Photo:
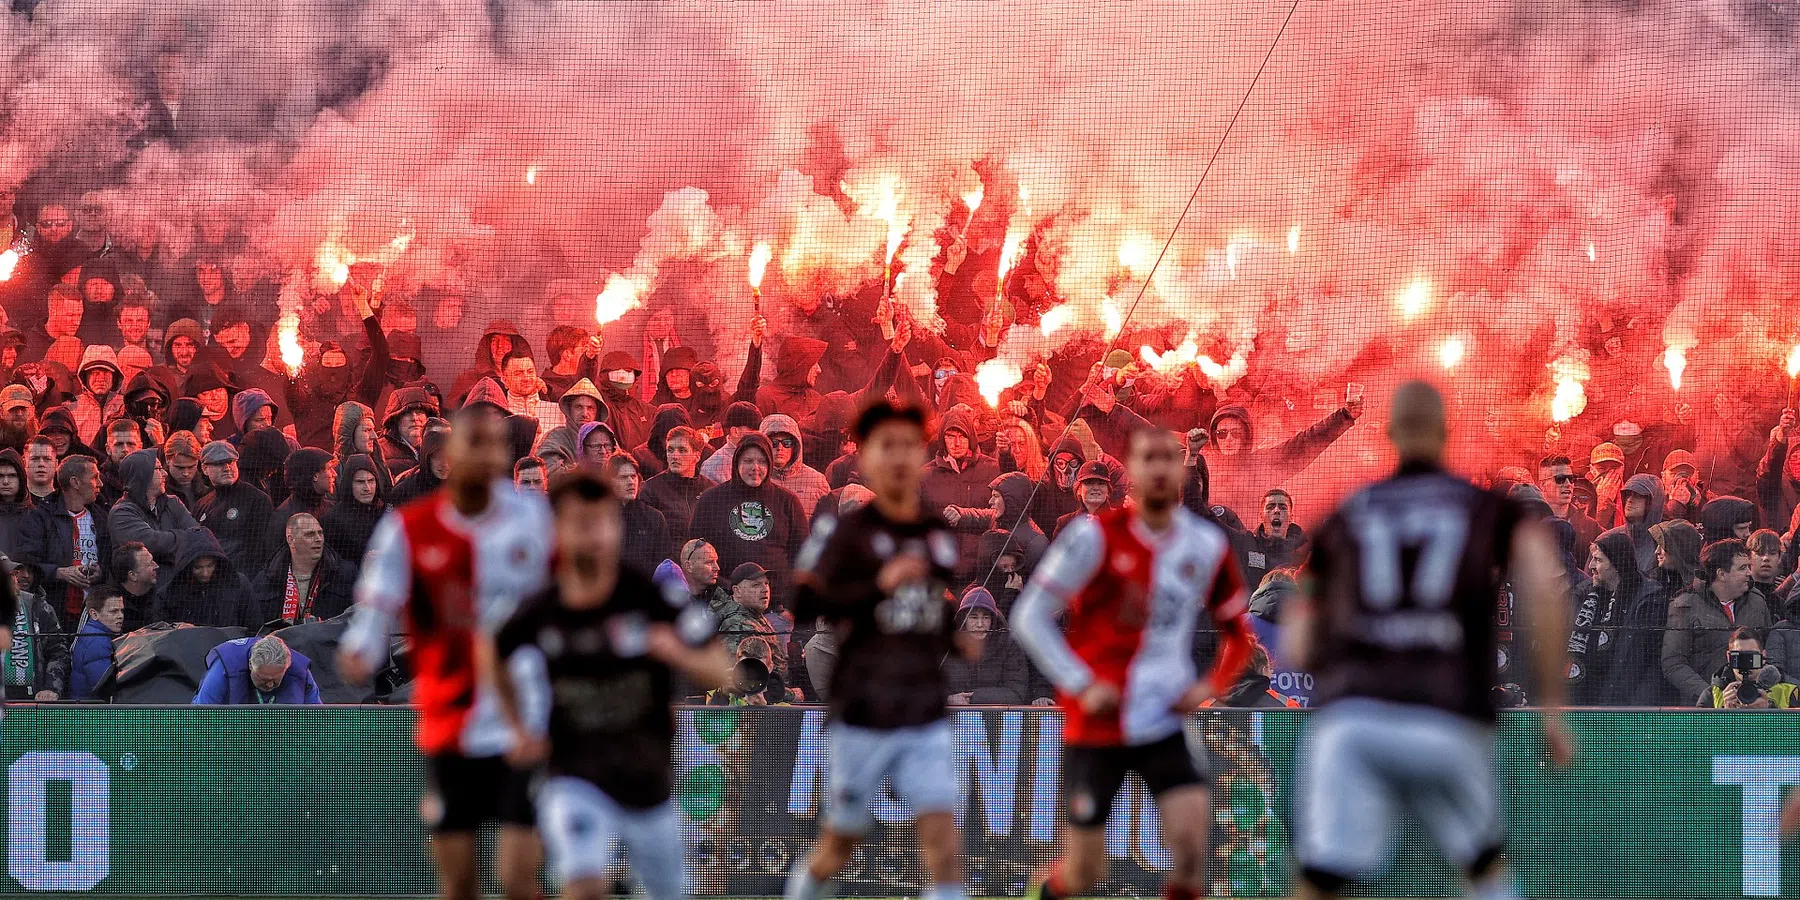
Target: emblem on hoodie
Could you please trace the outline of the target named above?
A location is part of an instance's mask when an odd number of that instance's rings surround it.
[[[740,540],[751,541],[760,541],[769,536],[771,525],[769,512],[762,502],[757,500],[750,500],[739,504],[733,509],[731,527],[734,533]]]

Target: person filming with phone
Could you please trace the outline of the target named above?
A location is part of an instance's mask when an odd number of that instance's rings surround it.
[[[1781,673],[1766,661],[1762,643],[1750,628],[1738,628],[1732,633],[1727,653],[1727,663],[1712,678],[1710,695],[1707,699],[1714,709],[1789,709],[1797,686],[1781,680]]]

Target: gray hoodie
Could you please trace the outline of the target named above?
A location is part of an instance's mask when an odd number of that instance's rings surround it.
[[[158,451],[146,449],[129,454],[118,466],[127,492],[108,514],[108,528],[116,546],[131,542],[142,542],[162,566],[172,565],[185,532],[200,527],[179,499],[164,493],[151,501],[148,496],[158,457]]]
[[[760,425],[760,431],[772,440],[775,434],[790,434],[796,442],[796,452],[787,467],[775,467],[772,459],[770,480],[792,492],[800,501],[804,512],[809,520],[818,501],[832,490],[824,474],[805,464],[803,434],[796,421],[787,415],[777,413],[765,416]]]

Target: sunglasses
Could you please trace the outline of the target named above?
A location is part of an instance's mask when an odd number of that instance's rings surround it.
[[[1553,476],[1554,483],[1558,485],[1573,485],[1576,481],[1578,476],[1571,474],[1558,474]]]
[[[781,446],[790,448],[794,448],[798,446],[798,441],[794,438],[786,435],[777,437],[772,440],[772,444],[776,446]]]

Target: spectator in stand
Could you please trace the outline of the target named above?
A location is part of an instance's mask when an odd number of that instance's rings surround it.
[[[85,440],[97,440],[102,424],[125,414],[123,394],[124,380],[112,348],[104,345],[90,345],[83,352],[81,362],[77,371],[78,395],[69,408],[76,422],[78,436]]]
[[[1660,480],[1651,474],[1632,475],[1625,483],[1620,492],[1620,504],[1623,522],[1632,536],[1640,570],[1647,574],[1655,570],[1655,540],[1648,529],[1661,521],[1665,501]]]
[[[1247,583],[1259,584],[1268,572],[1275,569],[1303,566],[1308,554],[1308,539],[1301,527],[1292,521],[1292,498],[1285,490],[1274,489],[1265,493],[1262,503],[1262,520],[1253,531],[1232,531],[1228,533],[1241,570]]]
[[[445,453],[448,436],[447,432],[428,430],[422,438],[420,457],[421,463],[397,481],[388,505],[397,508],[410,501],[426,495],[440,486],[448,475],[449,463]]]
[[[288,518],[302,512],[311,513],[315,519],[322,519],[329,509],[331,496],[335,486],[335,475],[329,454],[316,448],[306,447],[292,452],[286,461],[285,468],[288,498],[276,507],[272,516],[265,528],[263,546],[276,549],[284,542]]]
[[[16,618],[9,624],[11,644],[0,658],[0,682],[4,687],[4,698],[10,700],[53,701],[59,699],[65,688],[71,662],[69,648],[58,613],[44,595],[32,589],[32,573],[27,568],[4,555],[0,555],[0,573],[11,580],[17,599]]]
[[[775,354],[775,376],[772,383],[760,386],[756,393],[755,406],[770,414],[781,413],[797,419],[807,419],[815,413],[822,396],[816,385],[821,369],[820,362],[827,347],[826,342],[813,338],[791,334],[780,337]]]
[[[543,398],[544,382],[539,379],[535,362],[530,355],[516,350],[507,355],[502,363],[501,380],[505,388],[508,411],[514,415],[528,416],[537,420],[542,430],[547,431],[563,424],[563,417],[557,405]]]
[[[335,498],[319,524],[323,526],[328,548],[353,571],[360,566],[376,525],[387,510],[381,478],[386,469],[367,454],[351,454],[342,462],[337,478]]]
[[[1064,528],[1077,519],[1096,516],[1111,503],[1111,484],[1110,475],[1105,466],[1097,461],[1082,464],[1075,478],[1076,496],[1081,507],[1057,519],[1051,538],[1055,538]]]
[[[1800,686],[1782,680],[1782,672],[1765,661],[1762,665],[1754,665],[1754,661],[1763,659],[1763,644],[1756,631],[1749,628],[1738,628],[1732,632],[1727,651],[1727,662],[1712,676],[1710,694],[1700,698],[1700,706],[1718,709],[1792,709],[1795,691]]]
[[[747,639],[761,638],[767,640],[772,649],[779,645],[773,626],[765,619],[771,604],[771,589],[769,573],[756,564],[746,562],[734,568],[730,577],[730,596],[728,600],[714,592],[711,598],[711,607],[714,618],[718,621],[718,631],[729,654],[735,658],[742,643]],[[773,667],[777,674],[785,672],[785,654],[774,655]]]
[[[457,376],[453,383],[449,399],[451,407],[461,407],[465,402],[468,395],[482,378],[498,376],[506,356],[516,350],[530,355],[531,348],[516,327],[509,320],[497,319],[489,323],[475,349],[474,365]]]
[[[1778,621],[1791,618],[1788,596],[1780,591],[1784,577],[1782,570],[1783,550],[1780,535],[1769,529],[1761,529],[1752,533],[1745,541],[1751,555],[1752,589],[1763,596],[1774,619]]]
[[[734,402],[725,411],[722,421],[725,430],[723,444],[699,466],[699,474],[715,484],[730,480],[736,450],[745,434],[759,433],[762,414],[754,404],[743,402]]]
[[[201,445],[191,432],[175,432],[162,444],[162,455],[166,469],[165,492],[177,500],[192,513],[197,509],[208,488],[199,476]]]
[[[667,525],[660,512],[638,497],[642,482],[635,459],[628,453],[614,452],[607,469],[620,502],[624,526],[620,560],[648,577],[656,570],[659,564],[670,556],[672,549]]]
[[[1750,553],[1741,540],[1729,539],[1706,545],[1702,554],[1706,587],[1677,595],[1670,604],[1663,646],[1662,665],[1665,677],[1676,690],[1678,703],[1697,704],[1710,690],[1708,675],[1725,665],[1729,636],[1735,628],[1749,628],[1761,633],[1775,623],[1761,596],[1751,591]]]
[[[1014,419],[1002,423],[995,433],[995,457],[1003,472],[1021,472],[1034,482],[1041,480],[1047,467],[1047,462],[1035,431],[1023,420]]]
[[[1609,529],[1624,524],[1620,496],[1625,482],[1624,455],[1618,446],[1608,441],[1594,447],[1590,454],[1590,462],[1587,479],[1595,491],[1596,504],[1593,516],[1603,529]]]
[[[183,396],[174,400],[170,407],[168,418],[168,428],[172,431],[188,431],[204,444],[213,439],[213,420],[207,418],[205,410],[197,398],[189,396]]]
[[[983,650],[971,661],[961,653],[948,653],[943,662],[944,678],[949,694],[945,703],[950,706],[1025,705],[1052,706],[1049,696],[1031,696],[1031,666],[1022,649],[1005,633],[1005,620],[990,593],[979,585],[965,589],[953,622],[960,643],[978,644]]]
[[[664,451],[667,467],[665,471],[645,481],[640,491],[640,498],[662,514],[670,532],[672,543],[685,544],[690,537],[693,511],[701,494],[707,489],[714,486],[714,482],[696,474],[700,458],[700,439],[692,427],[678,426],[669,430],[664,439]]]
[[[1352,427],[1362,414],[1363,404],[1361,397],[1347,400],[1344,406],[1295,436],[1275,446],[1258,449],[1247,408],[1240,406],[1222,406],[1214,415],[1210,424],[1209,462],[1213,502],[1236,511],[1257,502],[1256,485],[1278,484],[1303,471],[1329,447]]]
[[[144,448],[142,432],[134,423],[128,420],[121,419],[113,422],[106,428],[101,446],[105,449],[106,457],[100,464],[99,469],[102,479],[102,488],[98,505],[109,508],[126,493],[125,480],[120,468],[126,458]]]
[[[1648,663],[1645,657],[1627,661],[1619,656],[1623,628],[1635,602],[1646,590],[1655,591],[1656,586],[1646,580],[1636,566],[1635,550],[1626,531],[1616,529],[1608,532],[1591,548],[1586,561],[1587,580],[1574,587],[1571,599],[1574,605],[1573,627],[1569,642],[1568,697],[1573,705],[1626,705],[1632,701],[1612,696],[1616,666]],[[1638,641],[1635,646],[1649,647]]]
[[[318,686],[310,671],[310,659],[287,646],[279,637],[269,635],[259,638],[241,638],[225,642],[208,653],[206,675],[193,701],[194,705],[265,705],[269,704],[314,705],[322,703]]]
[[[1664,520],[1681,519],[1691,522],[1699,521],[1701,510],[1706,503],[1706,489],[1698,481],[1694,456],[1690,451],[1678,449],[1669,452],[1665,458],[1661,472],[1661,480],[1666,498],[1663,514]]]
[[[241,390],[232,398],[230,405],[233,424],[237,433],[233,442],[241,444],[244,438],[257,430],[274,427],[278,407],[270,396],[260,389]]]
[[[921,486],[926,509],[936,512],[952,507],[977,508],[990,505],[991,485],[1001,474],[997,461],[978,452],[973,413],[964,406],[950,410],[943,418],[936,457],[927,466]],[[971,573],[983,528],[959,530],[958,579],[968,579]]]
[[[609,425],[604,422],[595,422],[582,426],[578,434],[580,453],[579,465],[597,470],[604,468],[609,462],[613,454],[620,449],[616,436]]]
[[[588,380],[591,388],[595,364],[601,351],[601,341],[598,335],[590,335],[582,329],[566,325],[558,325],[549,332],[546,345],[551,366],[541,374],[550,397],[563,398],[578,382]]]
[[[717,551],[704,541],[696,539],[685,542],[679,553],[678,570],[685,588],[696,601],[703,602],[716,609],[730,601],[730,594],[726,587],[720,584],[720,566]]]
[[[1005,535],[1004,545],[1018,552],[1022,561],[1021,574],[1028,575],[1049,544],[1043,533],[1024,511],[1033,488],[1031,481],[1021,473],[1005,473],[989,482],[988,505],[984,508],[947,507],[940,513],[957,532],[978,534],[977,545],[989,534]]]
[[[632,451],[646,480],[662,473],[667,468],[666,443],[668,433],[675,428],[691,425],[687,409],[678,403],[667,403],[657,408],[646,443]]]
[[[831,490],[824,476],[804,462],[802,434],[797,422],[789,416],[773,413],[762,420],[759,430],[769,439],[773,452],[770,480],[794,494],[800,501],[805,516],[810,519],[819,500]]]
[[[806,519],[797,497],[767,480],[772,450],[767,437],[753,431],[742,436],[732,461],[732,478],[702,493],[697,502],[691,527],[692,533],[717,549],[722,567],[734,570],[745,562],[754,562],[769,572],[778,596],[784,596],[791,562],[806,537]]]
[[[1599,524],[1574,504],[1576,484],[1580,477],[1573,473],[1571,460],[1567,456],[1553,455],[1539,460],[1537,474],[1537,484],[1554,517],[1567,521],[1575,529],[1578,555],[1584,554],[1602,530]]]
[[[10,557],[19,558],[22,522],[32,509],[32,503],[26,488],[25,464],[16,451],[9,447],[0,450],[0,552]]]
[[[383,419],[383,429],[379,449],[380,456],[385,462],[391,475],[395,478],[418,466],[426,422],[439,411],[434,398],[422,388],[409,386],[396,389],[389,396]]]
[[[23,452],[26,443],[37,431],[35,399],[30,389],[24,385],[10,384],[0,388],[0,445]]]
[[[269,424],[291,437],[297,436],[297,429],[292,416],[294,379],[290,375],[281,354],[280,330],[272,328],[267,331],[260,365],[236,373],[233,384],[240,389],[239,397],[252,390],[260,391],[273,407]],[[237,408],[234,401],[234,415]]]
[[[1282,646],[1282,610],[1299,591],[1300,570],[1291,568],[1271,570],[1262,580],[1249,600],[1249,622],[1262,648]],[[1312,675],[1284,663],[1278,658],[1272,658],[1269,675],[1285,696],[1301,706],[1309,706],[1314,686]]]
[[[163,593],[161,606],[152,614],[152,620],[207,626],[239,626],[256,632],[263,622],[248,581],[227,558],[210,532],[200,529],[184,545]]]
[[[82,592],[101,581],[101,561],[110,557],[112,545],[104,512],[92,508],[99,495],[100,480],[94,460],[86,456],[72,456],[62,462],[57,471],[58,492],[33,509],[23,522],[21,532],[21,560],[35,569],[35,583],[63,618],[65,627],[76,622],[85,600]]]
[[[1238,681],[1218,695],[1202,702],[1201,706],[1207,708],[1298,708],[1301,704],[1296,700],[1278,692],[1272,687],[1275,668],[1267,648],[1262,643],[1252,640],[1250,662]]]
[[[1729,539],[1745,540],[1757,527],[1757,512],[1754,504],[1736,497],[1718,497],[1706,503],[1698,521],[1704,539],[1710,541]]]
[[[114,668],[114,640],[124,631],[125,601],[122,591],[117,586],[107,585],[91,591],[86,602],[88,616],[72,644],[72,660],[65,699],[72,701],[96,699],[95,692]]]
[[[27,498],[32,506],[39,505],[57,491],[55,479],[58,463],[55,447],[49,439],[41,436],[34,436],[26,442],[24,452]]]
[[[124,602],[123,627],[126,632],[134,631],[153,621],[163,601],[163,596],[158,587],[160,568],[149,550],[140,543],[131,542],[120,545],[114,549],[108,562],[113,586],[117,587]]]
[[[292,517],[287,524],[284,546],[261,572],[253,585],[259,616],[264,622],[280,622],[291,625],[309,621],[334,619],[350,608],[355,577],[354,567],[327,546],[325,532],[319,521],[309,514],[301,513]]]
[[[204,475],[213,488],[196,507],[195,520],[212,531],[226,556],[239,571],[260,571],[271,553],[265,542],[265,531],[275,508],[266,493],[240,479],[239,450],[226,441],[215,441],[206,445],[201,452],[201,463]]]
[[[599,362],[601,379],[600,388],[604,404],[609,412],[604,418],[611,432],[615,435],[620,449],[630,452],[648,440],[654,409],[636,394],[636,384],[643,372],[631,354],[623,351],[610,351]]]
[[[513,475],[515,487],[523,491],[541,493],[547,493],[548,476],[544,460],[535,456],[528,456],[519,460],[514,466]]]
[[[1678,521],[1658,523],[1650,528],[1654,543],[1656,567],[1650,577],[1672,597],[1705,585],[1700,576],[1702,539],[1697,529],[1689,523]]]
[[[173,562],[190,531],[198,529],[199,525],[180,502],[164,493],[166,473],[155,450],[140,450],[127,457],[120,467],[126,488],[125,496],[108,512],[108,530],[114,541],[143,543],[162,566]]]

